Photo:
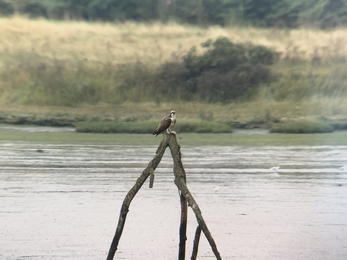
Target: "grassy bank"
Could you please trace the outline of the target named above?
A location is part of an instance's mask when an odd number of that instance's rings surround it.
[[[65,107],[53,107],[21,106],[13,105],[1,106],[0,115],[0,123],[13,124],[30,124],[48,126],[75,126],[82,122],[93,121],[116,121],[133,122],[150,121],[150,130],[155,129],[161,119],[168,114],[171,109],[176,109],[178,121],[176,127],[180,127],[180,123],[191,121],[203,123],[219,122],[224,123],[234,128],[266,128],[270,129],[273,124],[278,124],[286,121],[291,118],[308,118],[314,120],[320,120],[329,123],[337,130],[342,130],[347,129],[347,119],[345,115],[334,114],[334,104],[326,104],[331,109],[323,108],[319,102],[251,102],[225,105],[217,104],[208,104],[192,102],[165,103],[159,104],[147,102],[143,103],[126,103],[116,106],[110,107],[106,106],[86,106],[77,108]]]
[[[253,146],[274,145],[278,146],[297,145],[347,145],[347,131],[337,132],[327,134],[303,134],[299,135],[285,134],[241,134],[237,133],[233,134],[207,134],[177,133],[177,140],[182,147],[189,146],[212,145],[218,145],[222,146],[227,145]],[[162,139],[161,135],[156,137],[150,134],[104,134],[80,133],[64,131],[60,132],[31,132],[2,128],[0,126],[0,142],[18,141],[23,142],[29,142],[33,143],[33,149],[36,149],[36,144],[40,144],[39,147],[44,150],[43,143],[57,143],[78,144],[82,143],[87,144],[130,145],[151,145],[158,146]]]
[[[307,134],[314,133],[330,133],[334,131],[334,129],[333,125],[328,123],[315,120],[309,120],[305,119],[305,120],[302,119],[300,120],[293,121],[293,120],[285,122],[281,124],[276,124],[271,127],[271,133],[296,133],[300,134],[307,133]]]
[[[177,111],[178,117],[182,119],[225,122],[235,126],[272,124],[285,118],[316,117],[338,118],[347,114],[347,98],[346,33],[347,29],[336,29],[332,31],[323,31],[312,29],[259,29],[248,27],[214,27],[204,28],[173,24],[164,25],[157,23],[147,24],[125,23],[120,24],[30,20],[20,17],[0,18],[0,116],[3,122],[20,122],[29,117],[39,124],[43,124],[51,119],[65,121],[72,125],[82,121],[149,119],[157,122],[173,108]],[[178,96],[170,96],[174,101],[162,101],[160,95],[149,100],[143,100],[145,88],[140,88],[151,82],[153,74],[164,62],[180,60],[192,46],[197,46],[197,54],[204,51],[199,44],[209,39],[215,39],[220,36],[225,36],[235,43],[249,43],[270,47],[280,53],[280,61],[271,67],[278,74],[278,80],[270,84],[264,84],[252,99],[234,101],[226,104],[206,103],[195,100],[191,102],[182,102]],[[140,87],[130,91],[120,91],[121,85],[123,89],[135,84]]]

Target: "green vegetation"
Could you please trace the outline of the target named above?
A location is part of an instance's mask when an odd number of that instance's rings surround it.
[[[203,121],[199,122],[199,121],[194,122],[194,121],[190,122],[184,121],[181,123],[177,123],[177,127],[175,124],[174,130],[175,128],[178,132],[187,133],[231,133],[233,128],[229,125],[225,123],[219,122],[209,122]]]
[[[72,125],[84,121],[121,121],[125,118],[133,118],[137,121],[153,120],[152,131],[162,117],[172,109],[176,109],[180,124],[185,120],[211,122],[222,122],[235,127],[266,127],[285,118],[322,117],[329,119],[336,129],[346,129],[347,101],[347,76],[346,29],[341,28],[328,31],[312,29],[264,29],[248,27],[211,27],[205,28],[169,23],[165,25],[158,23],[145,24],[128,22],[115,24],[99,22],[94,23],[38,20],[31,20],[15,16],[10,18],[0,18],[0,122],[51,125]],[[341,123],[334,122],[339,115]]]
[[[209,40],[204,42],[199,50],[195,47],[186,53],[172,58],[158,65],[137,61],[124,64],[117,64],[107,60],[93,61],[77,58],[66,59],[48,55],[42,55],[35,51],[27,52],[4,52],[2,56],[3,63],[7,65],[0,68],[0,89],[2,93],[2,102],[28,105],[78,107],[86,104],[91,105],[107,104],[112,106],[121,104],[125,102],[152,102],[156,103],[181,101],[212,102],[230,103],[231,101],[274,100],[278,102],[286,101],[305,102],[316,99],[329,98],[338,105],[343,103],[333,100],[347,97],[347,76],[346,55],[343,50],[342,43],[337,42],[335,48],[324,53],[319,50],[307,57],[297,49],[288,49],[287,53],[276,63],[278,56],[274,50],[263,46],[248,44],[235,44],[225,37],[220,37],[215,40]]]
[[[5,60],[8,65],[0,73],[0,77],[8,89],[12,90],[6,97],[7,102],[18,102],[30,105],[51,106],[78,106],[82,104],[97,104],[101,102],[111,104],[118,104],[125,101],[137,102],[142,101],[166,102],[179,100],[192,101],[219,102],[224,103],[241,98],[254,96],[262,83],[268,83],[274,78],[271,73],[270,66],[276,61],[276,53],[271,49],[261,46],[254,46],[250,44],[235,44],[225,37],[220,37],[214,41],[209,40],[201,45],[208,50],[199,56],[194,47],[179,60],[166,62],[157,67],[140,62],[132,64],[118,65],[110,63],[100,64],[76,60],[59,60],[55,58],[42,57],[37,53],[17,53]],[[17,92],[19,85],[21,91]]]
[[[284,145],[347,145],[347,132],[337,132],[326,134],[303,134],[299,135],[287,134],[209,134],[181,133],[177,133],[177,140],[182,147],[190,146],[209,145],[239,145],[243,146]],[[157,147],[161,140],[161,136],[156,137],[150,134],[95,134],[87,133],[65,132],[30,132],[16,131],[12,129],[8,129],[0,128],[0,142],[17,141],[32,142],[35,149],[35,144],[42,143],[60,143],[73,144],[77,143],[92,144],[106,144],[113,145],[117,144],[128,145],[152,145]],[[44,149],[45,146],[39,146]]]
[[[152,120],[148,121],[129,122],[121,121],[90,121],[78,123],[76,126],[76,132],[93,133],[122,133],[151,134],[154,130],[158,123]],[[194,133],[232,133],[232,127],[224,123],[218,122],[213,122],[195,121],[191,122],[183,120],[176,124],[173,129],[181,133],[187,133],[185,132]]]
[[[290,120],[292,121],[288,121],[281,124],[276,124],[271,127],[271,133],[301,133],[299,134],[306,133],[308,134],[313,133],[330,133],[334,131],[334,127],[330,124],[325,122],[310,120],[298,120],[294,121]]]
[[[201,44],[202,48],[208,49],[200,55],[197,54],[197,49],[193,48],[178,61],[169,61],[161,65],[156,69],[151,70],[146,65],[137,63],[134,68],[128,68],[133,71],[118,89],[123,100],[138,101],[139,99],[151,101],[165,101],[180,100],[191,101],[220,102],[225,103],[242,98],[255,96],[261,84],[268,83],[274,78],[269,67],[276,61],[277,56],[274,50],[261,46],[254,46],[251,44],[238,44],[232,43],[227,37],[220,37],[214,41],[209,40]]]
[[[283,27],[295,27],[301,25],[317,25],[323,28],[329,28],[347,24],[347,3],[343,0],[308,0],[304,1],[298,0],[191,0],[174,0],[170,1],[162,0],[144,0],[140,1],[132,0],[75,0],[71,1],[61,0],[32,0],[28,1],[16,0],[0,0],[0,14],[5,15],[10,15],[16,12],[27,15],[31,17],[42,17],[52,19],[76,19],[114,21],[120,21],[131,20],[141,22],[154,20],[164,22],[172,20],[184,23],[203,25],[216,24],[221,25],[236,24],[250,24],[260,26]]]
[[[109,103],[113,103],[115,88],[114,84],[121,71],[117,66],[109,64],[101,64],[99,65],[78,60],[74,60],[68,61],[49,58],[40,56],[38,53],[17,53],[4,61],[8,64],[7,68],[0,71],[0,76],[8,91],[6,97],[6,101],[12,103],[20,103],[28,105],[49,106],[77,106],[81,104],[95,104],[103,101]]]
[[[6,1],[0,0],[0,15],[3,16],[8,16],[13,14],[15,10],[14,11],[14,7],[11,5],[12,4]]]

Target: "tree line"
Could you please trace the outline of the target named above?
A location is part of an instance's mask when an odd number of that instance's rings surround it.
[[[227,25],[231,24],[261,26],[272,27],[286,27],[293,28],[304,25],[308,25],[323,28],[329,28],[347,25],[347,0],[341,0],[226,0],[111,0],[29,0],[25,1],[19,0],[0,0],[0,15],[7,16],[17,13],[23,14],[33,18],[42,17],[49,19],[66,19],[96,21],[124,21],[129,20],[141,22],[159,21],[164,22],[173,21],[198,25]]]

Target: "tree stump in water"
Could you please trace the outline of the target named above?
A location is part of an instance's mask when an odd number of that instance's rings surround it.
[[[107,260],[113,260],[125,223],[130,204],[133,199],[148,177],[151,176],[150,181],[150,188],[153,187],[154,177],[154,172],[161,160],[167,147],[169,146],[173,158],[174,166],[175,183],[180,192],[181,214],[181,222],[179,232],[180,238],[179,247],[178,260],[184,260],[185,258],[186,241],[187,219],[187,205],[190,206],[195,214],[198,224],[195,236],[192,256],[191,259],[196,259],[197,256],[199,240],[201,231],[204,233],[209,243],[214,254],[218,260],[222,259],[217,249],[217,247],[211,234],[202,216],[201,210],[189,190],[186,185],[186,174],[181,159],[180,147],[177,142],[176,135],[172,134],[163,134],[163,139],[158,148],[154,157],[139,177],[134,185],[129,191],[125,197],[122,205],[118,222],[115,234],[108,253]]]

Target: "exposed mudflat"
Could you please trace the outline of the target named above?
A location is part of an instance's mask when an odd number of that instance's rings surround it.
[[[265,146],[261,147],[227,146],[204,146],[200,147],[182,147],[183,163],[187,173],[187,184],[198,203],[223,259],[292,260],[324,260],[328,259],[347,260],[347,171],[338,169],[347,163],[347,146]],[[127,193],[155,153],[157,146],[77,145],[18,142],[1,142],[0,147],[0,259],[8,260],[65,259],[74,260],[81,259],[86,260],[105,259],[115,231],[122,202]],[[115,259],[141,260],[166,259],[177,259],[180,210],[179,197],[172,172],[172,160],[169,150],[156,171],[154,189],[148,189],[148,181],[136,196],[131,205]],[[187,258],[189,260],[197,221],[190,209],[187,239]],[[216,259],[202,233],[198,259]],[[275,166],[280,166],[278,171],[270,170]]]

